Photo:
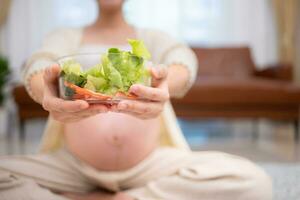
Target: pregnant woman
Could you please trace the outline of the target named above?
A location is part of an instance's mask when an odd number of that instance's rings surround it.
[[[173,115],[168,101],[170,97],[182,97],[192,85],[197,73],[197,64],[195,56],[188,47],[159,31],[135,28],[131,26],[124,20],[122,10],[123,0],[98,0],[100,15],[98,19],[94,24],[83,29],[61,29],[49,35],[45,40],[41,49],[30,57],[24,70],[24,79],[26,88],[33,99],[42,105],[50,114],[47,130],[43,141],[41,153],[36,155],[20,156],[10,156],[0,158],[0,199],[7,200],[21,199],[32,200],[68,199],[143,200],[227,200],[239,199],[244,200],[268,200],[272,198],[271,182],[264,172],[249,161],[245,159],[231,155],[215,152],[191,152],[178,132],[175,122],[170,121]],[[134,85],[130,88],[130,92],[140,97],[147,99],[147,101],[122,101],[117,105],[110,107],[103,105],[90,105],[83,100],[67,101],[60,99],[57,95],[57,81],[61,68],[55,64],[54,60],[61,56],[78,53],[104,52],[110,47],[117,47],[123,50],[130,50],[127,44],[127,38],[142,39],[152,55],[152,62],[162,65],[151,67],[152,87]]]

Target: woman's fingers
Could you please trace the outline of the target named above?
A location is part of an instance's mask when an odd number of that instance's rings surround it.
[[[85,101],[81,100],[71,101],[64,100],[60,98],[59,99],[49,87],[52,87],[49,85],[45,85],[44,90],[43,101],[42,106],[43,106],[45,110],[51,111],[66,112],[77,112],[85,109],[89,107],[89,104]]]
[[[101,113],[105,113],[108,112],[108,108],[104,105],[97,105],[95,106],[91,106],[88,108],[84,110],[76,112],[70,113],[72,112],[67,112],[51,111],[50,113],[53,118],[59,121],[66,122],[75,122],[85,118],[93,116]]]
[[[57,97],[57,81],[60,71],[60,67],[57,65],[52,65],[52,66],[46,69],[44,75],[44,84],[45,82],[44,93],[43,106],[46,110],[50,111],[67,112],[77,112],[85,109],[89,107],[89,104],[83,100],[69,101],[64,100]]]
[[[95,106],[91,106],[88,108],[82,111],[81,111],[74,113],[68,113],[68,114],[71,118],[74,117],[78,118],[79,119],[85,118],[96,115],[102,113],[106,113],[108,112],[108,108],[106,106],[102,105],[99,105]]]
[[[56,97],[50,96],[44,96],[43,105],[43,107],[47,110],[54,110],[60,112],[65,112],[69,113],[76,112],[87,109],[89,106],[89,104],[85,101],[81,100],[71,101],[67,101]]]
[[[117,107],[118,111],[124,112],[128,112],[142,114],[156,113],[161,112],[162,108],[160,107],[162,107],[160,103],[149,102],[137,101],[126,101],[126,100],[120,102]]]
[[[161,65],[156,66],[158,67],[152,67],[151,70],[152,77],[159,80],[164,79],[167,77],[168,72],[166,67]]]
[[[167,79],[167,69],[164,67],[159,67],[151,68],[152,82],[153,87],[149,87],[142,85],[135,84],[130,87],[129,92],[134,94],[141,98],[150,101],[136,100],[126,100],[122,101],[117,105],[112,106],[111,109],[112,111],[124,113],[143,119],[147,119],[152,118],[158,116],[158,114],[162,112],[164,103],[166,101],[169,99],[168,87],[166,79]]]
[[[60,67],[57,65],[53,65],[45,69],[43,77],[44,81],[44,96],[57,96],[57,91],[58,79],[60,71]]]
[[[45,70],[44,77],[44,83],[45,83],[43,105],[44,109],[49,111],[52,116],[58,121],[69,122],[77,121],[81,119],[101,113],[104,113],[108,111],[108,108],[104,105],[89,105],[87,101],[81,100],[70,101],[61,99],[62,98],[57,97],[57,89],[58,79],[60,72],[60,67],[57,65],[53,65]]]
[[[150,71],[151,73],[152,78],[151,80],[152,84],[150,84],[154,87],[158,87],[160,84],[162,82],[167,78],[168,72],[167,68],[163,66],[160,66],[160,65],[156,67],[152,67]]]
[[[44,78],[44,79],[50,83],[52,83],[56,82],[58,77],[59,77],[60,72],[60,68],[59,65],[55,64],[45,69]]]
[[[96,104],[94,105],[90,105],[88,109],[87,108],[87,112],[90,111],[102,113],[108,112],[109,111],[109,107],[105,105],[100,104]]]
[[[58,81],[58,78],[60,73],[60,69],[59,65],[53,65],[45,69],[43,79],[44,77],[44,82],[47,87],[48,85],[48,87],[51,91],[52,92],[56,92],[57,85]]]
[[[129,91],[142,98],[144,98],[153,101],[166,101],[169,99],[169,95],[168,91],[163,89],[159,88],[148,87],[143,85],[132,85]]]

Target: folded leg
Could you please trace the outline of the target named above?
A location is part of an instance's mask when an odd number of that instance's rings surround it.
[[[42,199],[47,200],[65,200],[68,199],[60,195],[54,193],[47,189],[42,187],[32,180],[20,177],[8,172],[0,171],[0,199],[3,200],[17,200],[21,199],[32,200],[38,200]]]
[[[189,161],[187,165],[178,169],[176,173],[150,181],[141,187],[133,189],[127,191],[128,194],[139,200],[152,200],[157,199],[166,200],[170,199],[175,200],[229,200],[235,199],[244,200],[272,200],[272,186],[271,181],[267,175],[263,171],[248,160],[235,156],[227,154],[214,152],[195,152],[190,154],[188,159]],[[171,153],[169,156],[172,157]]]
[[[42,154],[30,156],[12,156],[0,157],[0,199],[8,200],[21,199],[32,200],[39,199],[48,200],[57,199],[67,199],[54,193],[55,192],[63,193],[68,192],[85,193],[94,189],[94,186],[83,176],[79,170],[77,170],[75,161],[71,163],[70,159],[66,159],[67,153],[62,150],[51,154]]]

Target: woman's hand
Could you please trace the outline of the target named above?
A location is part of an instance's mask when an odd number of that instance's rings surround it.
[[[42,104],[43,108],[48,111],[53,118],[58,121],[65,123],[78,121],[84,118],[95,115],[100,113],[104,113],[108,111],[108,108],[104,105],[95,105],[91,106],[85,101],[81,100],[71,101],[67,101],[62,99],[58,97],[57,87],[58,83],[58,79],[60,71],[60,67],[57,65],[53,65],[45,70],[43,78],[44,80],[44,88]]]
[[[126,113],[137,117],[143,119],[149,119],[157,117],[162,111],[164,106],[165,102],[169,100],[169,94],[167,80],[167,69],[164,67],[157,67],[155,68],[151,68],[152,82],[152,87],[149,87],[141,85],[132,85],[129,92],[134,94],[141,98],[145,100],[125,100],[121,101],[117,106],[112,107],[112,110],[117,112]]]

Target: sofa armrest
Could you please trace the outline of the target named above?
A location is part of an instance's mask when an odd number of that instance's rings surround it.
[[[48,112],[44,110],[42,106],[34,101],[28,94],[24,86],[22,85],[15,85],[11,92],[12,92],[13,97],[16,105],[18,108],[18,116],[21,121],[28,120],[26,119],[40,118],[44,118],[48,116],[49,114]]]
[[[257,70],[254,72],[254,76],[266,78],[271,79],[273,79],[285,81],[292,81],[293,77],[293,68],[291,64],[278,64],[274,65],[271,65],[269,66],[265,69],[261,70]]]

